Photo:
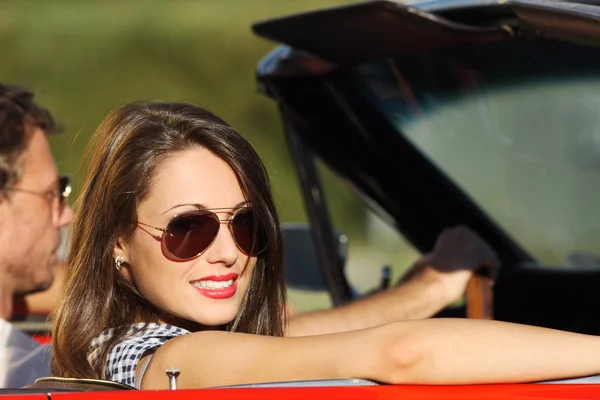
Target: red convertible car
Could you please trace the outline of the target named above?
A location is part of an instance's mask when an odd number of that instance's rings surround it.
[[[286,247],[291,252],[303,247],[303,263],[288,256],[289,282],[327,290],[336,306],[351,301],[354,295],[345,275],[343,244],[331,221],[315,159],[320,159],[363,197],[369,206],[421,251],[430,250],[440,230],[459,223],[470,226],[494,246],[504,265],[492,294],[475,286],[464,307],[449,308],[438,315],[493,317],[497,319],[600,335],[600,211],[600,7],[590,3],[537,0],[439,0],[408,5],[387,1],[374,1],[282,17],[254,24],[254,33],[281,44],[258,64],[257,78],[260,91],[278,103],[291,156],[297,168],[310,223],[308,229],[285,228]],[[58,400],[106,398],[108,389],[112,399],[354,399],[583,399],[600,398],[600,379],[593,377],[539,384],[462,386],[396,386],[350,378],[346,380],[272,383],[233,387],[169,391],[137,391],[125,386],[100,381],[44,379],[25,389],[4,389],[0,394],[20,399]]]

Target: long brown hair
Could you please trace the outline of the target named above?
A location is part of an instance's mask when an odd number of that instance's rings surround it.
[[[119,238],[126,238],[133,233],[138,203],[148,195],[154,173],[168,155],[198,146],[204,147],[226,162],[234,171],[244,194],[256,213],[267,242],[267,248],[258,257],[247,293],[236,318],[226,326],[226,330],[283,337],[285,321],[285,287],[282,260],[281,236],[278,219],[266,171],[259,157],[248,141],[222,120],[204,109],[187,104],[151,102],[129,104],[111,113],[101,124],[94,134],[86,152],[89,163],[77,204],[73,227],[71,248],[61,300],[53,321],[53,372],[56,376],[83,378],[106,378],[106,357],[112,346],[125,335],[129,325],[138,322],[158,322],[158,312],[133,286],[116,271],[113,258],[113,246]],[[93,358],[88,357],[91,341],[108,327],[116,329],[113,338],[99,349]]]

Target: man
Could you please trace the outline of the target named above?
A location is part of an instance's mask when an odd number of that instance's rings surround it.
[[[463,226],[445,230],[438,236],[434,249],[419,260],[396,286],[337,308],[301,314],[291,313],[288,324],[288,335],[293,336],[315,335],[361,329],[401,320],[420,319],[430,317],[459,299],[464,294],[468,281],[477,269],[485,267],[492,278],[496,275],[499,264],[496,254],[482,239],[469,229]]]
[[[57,131],[54,122],[49,112],[33,103],[33,93],[17,86],[0,84],[0,387],[18,387],[30,383],[40,375],[50,375],[48,364],[48,348],[39,346],[27,335],[17,329],[9,321],[13,312],[13,297],[48,289],[54,280],[54,270],[61,238],[60,230],[72,221],[73,213],[65,200],[69,193],[68,179],[59,177],[46,135]]]

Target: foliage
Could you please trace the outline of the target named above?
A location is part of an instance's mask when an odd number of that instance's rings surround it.
[[[210,108],[247,136],[262,156],[270,173],[283,220],[304,220],[304,214],[295,173],[289,159],[276,108],[272,101],[257,93],[254,75],[256,63],[275,45],[252,35],[250,24],[259,20],[305,10],[348,3],[340,0],[298,0],[294,1],[252,0],[153,1],[149,0],[117,1],[92,1],[54,0],[50,1],[5,1],[0,3],[0,47],[3,55],[0,70],[1,81],[22,84],[37,91],[41,104],[50,108],[67,129],[65,134],[52,138],[52,145],[61,171],[72,173],[77,191],[77,174],[81,156],[90,135],[108,111],[125,102],[143,99],[158,99],[170,101],[188,101]],[[358,231],[363,225],[362,206],[327,174],[326,182],[335,220],[341,221],[345,231]]]

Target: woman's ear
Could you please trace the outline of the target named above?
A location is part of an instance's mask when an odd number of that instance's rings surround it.
[[[127,260],[127,246],[125,242],[122,238],[119,238],[116,242],[113,248],[113,258],[115,258],[119,256],[122,257],[124,261]]]
[[[122,238],[119,238],[115,244],[113,248],[113,258],[116,270],[120,272],[123,266],[129,263],[128,248],[125,242]]]

